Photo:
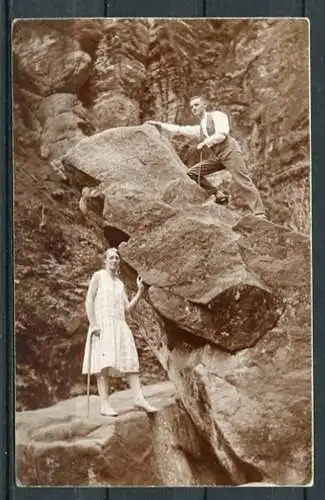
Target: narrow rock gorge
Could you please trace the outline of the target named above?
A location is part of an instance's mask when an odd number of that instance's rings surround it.
[[[311,325],[310,270],[308,26],[304,20],[93,20],[65,21],[18,21],[13,29],[14,125],[15,302],[17,449],[18,480],[24,484],[176,485],[268,483],[291,485],[311,482]],[[85,420],[85,383],[80,374],[87,323],[83,304],[90,276],[101,264],[101,256],[108,245],[118,246],[122,260],[121,272],[129,295],[134,294],[136,274],[143,276],[147,291],[129,320],[139,352],[142,382],[160,410],[151,419],[129,408],[125,381],[113,378],[111,389],[121,411],[115,422],[94,415]],[[151,119],[192,125],[187,99],[204,91],[213,107],[229,114],[233,133],[242,146],[250,172],[261,193],[270,220],[242,217],[245,206],[239,192],[225,173],[215,174],[210,179],[230,192],[233,207],[211,204],[205,191],[189,178],[186,169],[200,159],[193,140],[169,137],[145,122]],[[127,448],[133,464],[129,471],[123,454]],[[92,412],[97,406],[96,387],[92,386]],[[69,476],[65,472],[67,456],[74,465]],[[119,468],[111,459],[117,455]]]

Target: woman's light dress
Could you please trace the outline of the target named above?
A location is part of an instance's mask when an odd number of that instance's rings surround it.
[[[88,373],[90,342],[91,344],[90,374],[100,373],[104,368],[109,368],[112,375],[119,375],[125,373],[139,373],[139,361],[134,339],[133,335],[125,319],[125,309],[128,303],[123,283],[118,277],[112,277],[109,272],[103,269],[94,273],[89,285],[87,296],[87,301],[89,305],[93,304],[95,324],[100,330],[100,337],[94,335],[90,336],[90,328],[88,329],[82,369],[83,375]]]

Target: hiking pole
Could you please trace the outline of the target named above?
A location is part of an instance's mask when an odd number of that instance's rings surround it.
[[[88,363],[87,383],[87,418],[89,418],[90,410],[90,386],[91,366],[91,362],[92,348],[92,344],[93,332],[90,332],[89,344]]]

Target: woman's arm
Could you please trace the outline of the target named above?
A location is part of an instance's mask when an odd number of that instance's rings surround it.
[[[130,313],[134,307],[135,307],[142,295],[144,290],[144,285],[140,276],[137,279],[137,283],[138,289],[136,294],[131,301],[129,301],[124,290],[124,294],[125,304],[125,309],[126,313]]]

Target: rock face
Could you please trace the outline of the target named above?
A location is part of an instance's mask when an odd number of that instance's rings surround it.
[[[34,92],[43,96],[47,96],[57,92],[75,92],[76,89],[83,85],[90,75],[91,65],[91,58],[89,54],[82,50],[79,44],[73,35],[73,32],[69,35],[50,27],[50,24],[36,22],[32,24],[23,22],[14,25],[14,34],[15,40],[14,51],[19,73],[25,81],[29,83]]]
[[[67,27],[62,27],[62,23],[51,23],[36,20],[32,23],[19,21],[14,24],[13,66],[15,102],[21,103],[14,114],[15,138],[17,143],[37,144],[40,156],[49,160],[58,158],[86,135],[90,134],[94,129],[89,121],[88,114],[76,94],[79,88],[83,86],[90,76],[92,64],[92,56],[81,48],[79,37],[75,35],[74,30]]]
[[[87,119],[86,112],[75,95],[64,93],[57,93],[43,99],[38,109],[39,121],[42,128],[40,139],[40,152],[42,157],[51,160],[61,157],[63,154],[91,132],[91,126]]]

